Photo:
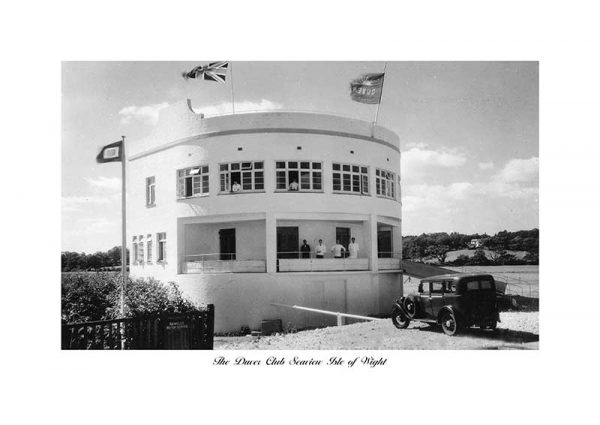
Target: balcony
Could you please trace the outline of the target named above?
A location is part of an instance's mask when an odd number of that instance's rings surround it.
[[[308,259],[279,259],[278,262],[279,267],[278,272],[312,272],[335,271],[360,271],[369,270],[369,262],[368,258],[356,258],[352,259],[348,258],[343,258],[339,259],[335,258],[325,258],[321,259],[312,258]]]
[[[401,252],[383,251],[379,251],[377,260],[378,266],[379,271],[395,270],[401,270]]]
[[[202,274],[225,273],[262,273],[266,272],[266,260],[247,260],[225,259],[220,259],[228,256],[221,254],[198,254],[196,255],[186,255],[181,268],[181,272],[185,274]]]

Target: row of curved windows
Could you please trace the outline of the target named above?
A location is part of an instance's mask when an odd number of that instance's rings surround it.
[[[275,192],[323,192],[324,181],[323,176],[323,163],[314,161],[275,161]],[[255,192],[263,192],[265,188],[265,180],[264,161],[244,161],[219,164],[219,194],[229,194]],[[331,179],[331,188],[334,193],[345,193],[371,196],[371,167],[363,165],[333,162],[332,166]],[[199,165],[177,170],[177,199],[183,199],[208,195],[210,184],[210,170],[208,165]],[[374,171],[375,189],[375,195],[396,200],[396,186],[399,182],[396,173],[375,167]],[[155,205],[156,193],[156,183],[155,176],[146,177],[146,205],[150,207]]]

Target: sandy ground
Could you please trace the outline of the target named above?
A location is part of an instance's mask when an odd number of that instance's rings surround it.
[[[475,328],[465,330],[459,335],[451,337],[443,334],[440,327],[414,322],[406,329],[401,330],[394,327],[390,319],[374,322],[366,322],[338,327],[331,327],[289,334],[274,335],[266,337],[215,337],[214,349],[233,350],[294,350],[315,349],[332,350],[355,349],[360,350],[385,349],[539,349],[539,329],[537,312],[503,312],[496,332],[482,330]]]

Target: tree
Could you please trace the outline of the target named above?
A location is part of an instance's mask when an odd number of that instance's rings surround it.
[[[485,251],[481,249],[477,249],[474,254],[470,259],[469,261],[469,265],[489,265],[490,263],[489,259],[486,256]]]
[[[447,257],[447,253],[450,249],[448,245],[429,245],[426,249],[426,251],[425,251],[427,255],[433,256],[437,259],[438,263],[442,264],[445,263],[446,257]]]

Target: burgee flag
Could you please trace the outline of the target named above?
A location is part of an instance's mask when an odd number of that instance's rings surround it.
[[[123,161],[122,160],[123,140],[104,146],[96,158],[98,163],[115,162]]]
[[[381,100],[382,90],[384,77],[385,73],[373,73],[371,74],[365,74],[356,79],[351,81],[351,96],[352,100],[363,103],[372,104],[379,104]]]
[[[227,71],[229,63],[225,61],[226,62],[214,62],[207,65],[202,66],[198,66],[194,68],[188,72],[184,72],[182,75],[186,80],[190,78],[200,79],[208,81],[212,81],[224,84],[225,83]]]

